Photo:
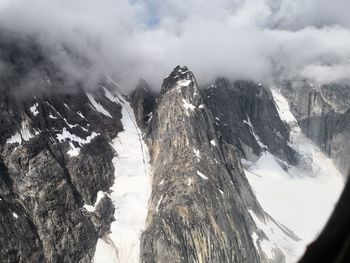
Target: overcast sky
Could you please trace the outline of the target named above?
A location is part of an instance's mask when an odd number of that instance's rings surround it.
[[[144,78],[158,89],[163,78],[178,64],[188,66],[194,73],[200,83],[204,84],[221,75],[232,79],[246,78],[268,83],[278,76],[285,78],[307,78],[321,83],[348,79],[350,75],[350,4],[349,0],[150,0],[144,1],[134,0],[0,0],[0,25],[20,33],[38,36],[41,44],[52,51],[51,56],[65,67],[70,68],[62,46],[66,46],[92,61],[94,66],[101,71],[114,76],[126,88],[133,87],[139,78]]]

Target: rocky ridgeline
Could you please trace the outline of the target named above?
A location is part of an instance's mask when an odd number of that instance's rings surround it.
[[[94,213],[89,213],[83,208],[83,204],[94,205],[98,191],[102,190],[107,191],[114,181],[114,168],[111,161],[115,154],[109,144],[109,139],[122,129],[120,122],[120,107],[114,107],[114,118],[107,117],[91,107],[88,97],[82,91],[68,96],[43,97],[21,101],[1,97],[0,101],[1,117],[11,121],[13,125],[2,126],[1,130],[3,141],[0,147],[1,161],[0,194],[0,222],[1,242],[0,255],[4,262],[41,262],[45,260],[49,262],[90,262],[93,256],[97,238],[107,230],[113,217],[113,205],[107,196],[100,202]],[[100,95],[95,95],[96,101],[108,108],[108,100],[99,99]],[[10,113],[16,114],[10,119]],[[36,109],[31,111],[32,104]],[[108,112],[113,112],[111,107]]]
[[[114,206],[108,197],[104,197],[97,205],[94,212],[89,212],[82,206],[95,204],[97,192],[101,190],[108,190],[114,179],[112,159],[115,155],[109,143],[110,139],[115,137],[122,128],[120,121],[121,115],[121,107],[107,99],[102,88],[95,91],[90,94],[83,91],[78,83],[68,92],[62,92],[61,87],[68,86],[62,79],[59,72],[42,56],[37,46],[32,49],[21,43],[12,42],[7,38],[1,38],[0,49],[2,62],[12,66],[10,71],[1,71],[0,82],[0,208],[0,262],[90,262],[93,257],[98,237],[108,231],[110,223],[113,219]],[[26,82],[35,71],[35,83],[28,83],[28,87],[35,84],[43,88],[34,95],[26,90]]]
[[[138,124],[142,130],[150,151],[152,174],[152,191],[146,225],[141,238],[140,262],[285,262],[285,255],[274,243],[272,247],[273,255],[268,257],[264,248],[269,241],[263,230],[258,227],[258,223],[281,231],[284,240],[299,240],[294,235],[266,214],[255,197],[242,168],[241,159],[255,162],[266,150],[274,155],[282,167],[299,163],[299,156],[289,145],[289,128],[280,118],[270,91],[262,85],[247,81],[232,82],[221,77],[200,91],[193,73],[185,67],[177,66],[164,81],[159,95],[154,94],[146,82],[141,80],[129,98]],[[114,181],[114,168],[112,160],[115,155],[110,143],[123,129],[121,122],[123,108],[111,98],[107,91],[116,88],[110,81],[103,81],[93,90],[86,89],[86,83],[67,81],[66,75],[55,67],[32,41],[17,39],[1,34],[0,43],[1,62],[10,70],[0,72],[0,262],[89,262],[93,259],[98,238],[108,233],[114,214],[114,206],[107,194],[97,202],[98,191],[108,192]],[[285,84],[283,92],[290,102],[291,108],[304,132],[336,160],[340,168],[344,170],[350,153],[348,145],[343,143],[349,139],[349,99],[337,100],[339,96],[345,97],[349,95],[344,89],[324,86],[320,91],[304,84],[299,90],[294,85]]]
[[[263,239],[264,233],[259,231],[250,215],[249,210],[253,211],[264,221],[266,216],[256,199],[246,179],[234,147],[226,142],[215,128],[215,119],[203,100],[192,72],[185,67],[176,67],[172,73],[164,80],[161,92],[154,107],[152,118],[149,123],[146,135],[146,139],[149,145],[153,175],[152,193],[146,229],[142,236],[141,257],[141,262],[263,262],[268,261],[262,251],[258,251],[251,236],[255,232],[259,233],[259,238]],[[283,256],[280,251],[276,251],[276,262],[283,262]]]

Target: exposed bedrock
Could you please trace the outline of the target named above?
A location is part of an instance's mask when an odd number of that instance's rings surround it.
[[[283,94],[288,100],[292,111],[304,133],[322,149],[330,157],[334,160],[337,166],[345,177],[349,169],[350,144],[345,142],[350,141],[350,90],[348,85],[335,83],[333,84],[317,86],[306,81],[304,82],[286,82],[281,85]]]
[[[237,148],[239,156],[251,161],[256,161],[265,149],[279,158],[291,164],[298,164],[298,154],[288,145],[289,137],[289,127],[280,118],[270,90],[266,88],[261,84],[257,84],[249,81],[240,81],[232,82],[223,78],[218,78],[214,83],[203,89],[203,98],[206,105],[215,117],[215,126],[227,142],[233,145]]]
[[[115,179],[112,158],[116,155],[109,143],[110,139],[115,137],[122,128],[121,121],[121,107],[107,99],[103,88],[97,89],[88,93],[82,89],[83,83],[69,83],[63,80],[64,76],[43,56],[42,51],[33,41],[21,41],[4,34],[0,41],[0,53],[2,61],[9,69],[0,73],[0,244],[0,262],[91,262],[98,237],[109,231],[109,226],[113,218],[114,207],[107,195],[97,204],[94,212],[89,212],[82,206],[85,204],[94,205],[98,191],[107,191]],[[108,82],[100,84],[108,88]],[[32,88],[36,89],[34,94]]]
[[[150,149],[153,179],[152,192],[146,229],[141,238],[141,262],[264,262],[263,253],[259,254],[254,245],[251,235],[257,229],[248,211],[251,210],[264,220],[265,215],[255,198],[246,179],[233,147],[220,138],[214,126],[214,119],[211,113],[204,104],[194,76],[186,67],[176,67],[172,73],[164,80],[161,93],[155,106],[146,137]]]

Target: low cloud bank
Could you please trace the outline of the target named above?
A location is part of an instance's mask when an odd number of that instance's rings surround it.
[[[340,0],[329,1],[323,0],[229,0],[206,1],[198,0],[132,0],[77,0],[73,1],[65,0],[0,0],[0,25],[4,29],[25,35],[35,36],[48,53],[49,57],[63,69],[74,77],[81,78],[90,77],[94,79],[102,73],[113,76],[125,91],[132,89],[139,78],[144,78],[154,87],[159,88],[164,77],[178,64],[188,66],[195,74],[200,83],[205,84],[220,75],[234,80],[245,78],[268,83],[272,82],[277,78],[305,78],[322,83],[337,81],[348,81],[350,76],[350,18],[347,13],[350,8],[350,1]],[[84,58],[82,63],[77,63],[77,58]]]

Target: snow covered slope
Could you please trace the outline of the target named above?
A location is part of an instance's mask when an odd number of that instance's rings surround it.
[[[276,231],[269,231],[268,226],[252,215],[257,225],[264,231],[271,243],[268,247],[271,251],[271,258],[273,255],[273,249],[274,245],[281,248],[288,255],[287,262],[295,262],[302,254],[309,243],[316,238],[318,234],[322,229],[331,213],[344,185],[342,177],[340,173],[329,158],[303,134],[289,108],[288,103],[277,89],[273,89],[272,92],[281,119],[291,127],[290,146],[300,154],[301,158],[300,164],[296,166],[290,165],[274,156],[267,151],[263,152],[262,156],[254,163],[242,160],[247,178],[264,210],[280,223],[291,229],[294,233],[303,240],[285,245],[285,240],[281,239]]]
[[[147,146],[144,144],[141,133],[136,123],[133,112],[128,102],[120,95],[113,96],[109,91],[105,90],[106,97],[113,102],[118,103],[122,105],[122,122],[124,131],[118,134],[118,137],[113,140],[113,147],[118,155],[112,160],[115,167],[115,181],[111,189],[110,197],[114,203],[115,209],[115,220],[111,225],[111,233],[103,238],[98,240],[94,260],[95,263],[117,263],[115,262],[128,263],[139,262],[139,257],[140,237],[145,224],[147,213],[148,201],[151,191],[151,186],[149,174],[149,155]]]

